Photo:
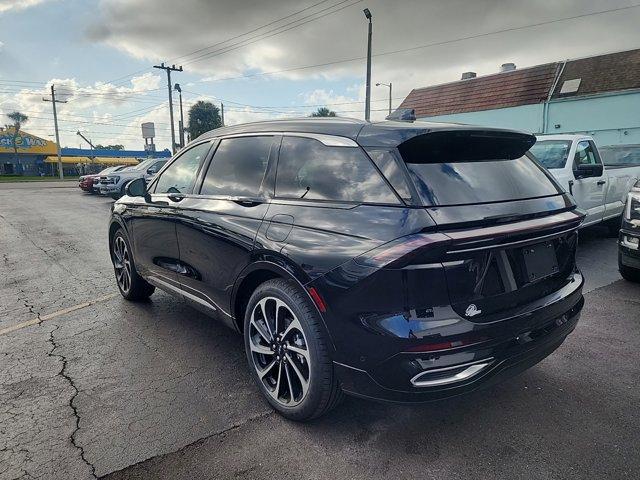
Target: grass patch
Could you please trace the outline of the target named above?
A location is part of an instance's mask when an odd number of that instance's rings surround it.
[[[0,175],[0,183],[21,182],[27,182],[50,181],[61,181],[58,177],[46,176],[42,177],[42,176],[3,175],[2,175]],[[65,176],[63,181],[78,181],[78,176]]]

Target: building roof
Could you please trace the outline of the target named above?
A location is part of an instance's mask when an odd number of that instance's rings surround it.
[[[633,50],[573,60],[567,61],[553,94],[553,98],[561,98],[570,95],[560,93],[565,81],[580,79],[578,90],[572,94],[576,96],[589,95],[607,92],[620,91],[640,88],[640,49]]]
[[[561,98],[569,96],[578,96],[640,88],[640,49],[560,62],[556,62],[438,85],[412,90],[399,107],[415,109],[416,117],[426,117],[503,108],[542,103],[552,94],[552,98]],[[567,84],[565,88],[566,93],[560,93],[565,81],[578,79],[581,81]]]

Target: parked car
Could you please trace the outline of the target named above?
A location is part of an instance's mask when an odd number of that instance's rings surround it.
[[[167,161],[167,159],[148,159],[135,166],[127,168],[118,172],[100,176],[100,180],[96,187],[101,195],[108,195],[115,199],[117,199],[124,195],[124,190],[127,183],[132,180],[138,178],[144,178],[147,182],[156,174]]]
[[[619,237],[619,270],[622,276],[629,281],[640,282],[640,180],[628,195],[623,218],[622,226]]]
[[[640,177],[640,164],[608,164],[604,163],[592,137],[583,135],[566,135],[542,135],[537,137],[537,141],[531,151],[541,164],[545,166],[559,182],[574,198],[579,208],[585,211],[587,215],[583,227],[603,223],[609,227],[610,232],[617,236],[620,229],[622,215],[627,195],[631,188]]]
[[[157,286],[197,307],[243,334],[248,363],[258,388],[273,408],[292,420],[309,420],[331,409],[345,393],[366,398],[400,402],[419,402],[462,394],[527,369],[554,351],[577,324],[583,304],[583,278],[575,263],[578,227],[585,217],[547,171],[525,154],[536,140],[532,135],[505,130],[419,122],[368,123],[343,118],[260,122],[214,130],[189,143],[147,186],[142,178],[128,183],[125,196],[113,204],[108,241],[118,287],[126,300],[147,299]]]
[[[91,193],[98,193],[95,187],[99,181],[100,176],[105,176],[110,173],[119,171],[128,167],[125,165],[118,165],[120,166],[110,167],[106,168],[96,174],[90,174],[79,177],[79,187],[84,191]]]

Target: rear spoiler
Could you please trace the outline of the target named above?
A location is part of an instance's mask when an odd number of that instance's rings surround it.
[[[442,149],[446,146],[452,153],[459,154],[466,148],[471,151],[471,144],[485,148],[491,147],[504,158],[518,158],[531,148],[536,141],[536,137],[527,133],[513,130],[455,124],[436,123],[405,120],[400,121],[391,121],[379,123],[371,123],[364,126],[357,136],[357,143],[363,147],[385,147],[394,148],[421,137],[419,141],[430,148]]]

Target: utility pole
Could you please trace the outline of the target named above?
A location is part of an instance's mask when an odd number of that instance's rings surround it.
[[[76,133],[79,136],[87,143],[89,144],[92,153],[89,158],[93,162],[95,159],[95,155],[93,155],[93,151],[95,150],[95,147],[91,141],[87,138],[78,130]],[[85,172],[84,167],[83,169],[83,175]]]
[[[167,74],[168,96],[169,100],[170,118],[171,131],[172,147],[172,153],[175,154],[176,152],[175,131],[173,113],[172,94],[171,71],[182,72],[183,70],[182,66],[176,68],[175,64],[171,66],[165,66],[164,62],[160,65],[155,65],[154,68],[165,70]]]
[[[59,176],[60,180],[64,180],[63,166],[62,168],[61,152],[59,136],[59,131],[58,127],[57,116],[56,103],[67,103],[67,101],[56,100],[55,95],[55,88],[53,84],[51,86],[51,99],[43,97],[42,101],[52,101],[55,132],[56,141],[57,145],[57,153]]]
[[[224,111],[224,105],[225,104],[221,103],[221,124],[223,128],[225,126]]]
[[[185,144],[184,127],[183,111],[182,96],[182,92],[180,84],[176,83],[174,87],[179,93],[180,116],[179,129],[180,148],[184,148]]]
[[[370,11],[367,7],[363,11],[365,15],[369,22],[368,27],[368,36],[367,59],[366,86],[365,113],[365,120],[370,122],[371,92],[371,68],[372,46],[372,16]]]

